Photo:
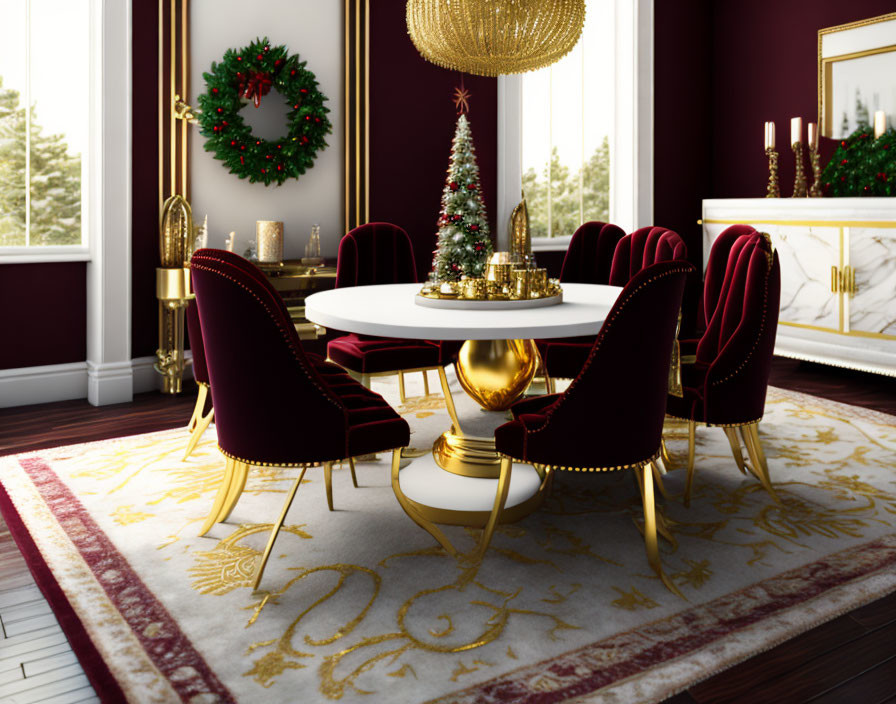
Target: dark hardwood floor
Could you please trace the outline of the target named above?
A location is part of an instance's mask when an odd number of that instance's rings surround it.
[[[890,595],[839,617],[706,680],[673,697],[665,704],[747,703],[751,704],[805,702],[816,704],[896,704],[896,594]],[[192,411],[195,395],[191,388],[177,398],[154,393],[137,395],[132,403],[96,408],[83,401],[72,401],[0,410],[0,455],[158,430],[185,425]],[[770,384],[896,415],[896,379],[775,357]]]

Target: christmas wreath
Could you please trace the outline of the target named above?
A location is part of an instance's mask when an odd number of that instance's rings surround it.
[[[260,39],[239,50],[227,50],[221,63],[212,63],[211,71],[203,74],[207,90],[198,99],[201,112],[198,116],[201,134],[206,137],[205,149],[224,162],[231,172],[250,181],[281,185],[287,178],[297,178],[312,166],[317,152],[327,146],[324,136],[331,131],[331,124],[325,115],[330,111],[323,105],[326,98],[318,89],[315,76],[296,55],[289,55],[286,46],[270,46],[268,38]],[[240,116],[240,110],[251,100],[256,108],[272,88],[279,92],[290,108],[287,134],[275,141],[256,138]]]

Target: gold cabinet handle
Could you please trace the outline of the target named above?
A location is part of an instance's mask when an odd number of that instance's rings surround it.
[[[857,291],[855,280],[855,269],[850,266],[846,267],[847,271],[847,290],[850,295],[855,295]]]
[[[839,276],[839,271],[838,266],[832,265],[831,270],[831,293],[838,293],[839,287],[838,288]]]

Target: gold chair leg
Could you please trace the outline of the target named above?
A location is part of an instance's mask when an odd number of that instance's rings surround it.
[[[677,540],[669,528],[661,512],[657,510],[655,513],[657,521],[657,532],[664,538],[677,550],[678,545]],[[644,488],[643,479],[644,473],[638,470],[635,470],[633,477],[643,503],[644,499]],[[662,488],[658,467],[652,466],[651,471],[656,480],[659,487]],[[644,530],[636,521],[636,526],[640,532],[644,535]],[[646,473],[646,464],[644,469]],[[665,492],[662,492],[665,498]]]
[[[301,471],[290,491],[277,521],[274,525],[270,536],[258,567],[252,589],[257,590],[261,581],[264,570],[277,536],[282,526],[289,509],[306,471],[308,467],[302,467]]]
[[[667,577],[663,571],[658,548],[657,535],[657,519],[655,507],[652,471],[644,467],[637,469],[643,484],[644,537],[648,562],[654,571],[668,589],[678,596],[684,599],[684,596],[671,580]]]
[[[348,458],[349,465],[352,481],[354,488],[358,488],[358,484],[357,481],[354,460],[353,456]]]
[[[200,418],[202,417],[209,389],[208,385],[202,382],[198,382],[198,393],[196,403],[191,417],[187,425],[188,432],[193,433],[197,426]]]
[[[406,403],[405,380],[403,371],[398,371],[399,393],[400,401],[402,404]]]
[[[737,430],[733,427],[723,427],[723,429],[729,442],[733,455],[738,467],[742,474],[746,474],[746,469],[739,438],[738,437]]]
[[[211,509],[199,532],[199,536],[204,536],[217,520],[221,508],[229,491],[233,479],[235,460],[227,458],[223,477]]]
[[[482,534],[478,548],[475,557],[476,561],[484,558],[495,528],[500,519],[501,514],[504,508],[508,494],[513,462],[510,458],[502,457],[498,482],[495,500],[492,512]]]
[[[249,464],[239,461],[235,461],[232,481],[224,502],[220,510],[216,522],[223,522],[228,519],[233,509],[236,505],[244,489],[250,468]]]
[[[668,499],[668,495],[663,484],[659,467],[656,462],[651,462],[650,464],[654,478],[657,488],[664,499]]]
[[[323,470],[324,474],[326,494],[329,511],[334,511],[332,488],[332,468],[333,462],[325,462]]]
[[[454,433],[458,435],[463,435],[462,430],[458,418],[452,395],[449,387],[447,378],[444,367],[439,367],[438,369],[441,385],[446,403],[448,413],[453,425]]]
[[[667,471],[671,471],[673,468],[673,464],[672,459],[667,447],[664,436],[661,436],[661,456],[665,467]]]
[[[430,394],[428,379],[428,370],[423,370],[422,373],[423,377],[424,389],[424,396],[428,397]]]
[[[687,472],[686,482],[684,494],[684,502],[685,506],[690,506],[690,497],[694,474],[695,464],[695,448],[696,422],[692,420],[688,420],[688,449]]]
[[[214,415],[214,408],[205,416],[200,418],[197,424],[192,431],[188,443],[185,453],[182,461],[186,461],[192,453],[195,448],[213,419]]]
[[[410,503],[400,488],[399,477],[401,454],[401,447],[393,450],[391,473],[391,481],[394,493],[404,511],[414,522],[433,536],[438,542],[451,556],[456,557],[457,553],[447,538],[438,527],[419,514]]]
[[[778,504],[782,502],[775,491],[771,482],[767,462],[764,453],[761,447],[761,442],[758,433],[758,423],[753,423],[740,428],[755,474],[766,490]]]

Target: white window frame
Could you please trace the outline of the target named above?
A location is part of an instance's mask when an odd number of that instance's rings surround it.
[[[610,137],[610,221],[628,232],[653,223],[654,41],[654,0],[614,0],[614,17],[616,44],[613,67],[614,74],[613,127]],[[507,225],[512,211],[519,201],[522,178],[521,146],[522,132],[522,84],[521,75],[501,75],[498,80],[498,150],[497,249],[509,249]],[[572,235],[548,238],[532,238],[533,251],[566,250]]]
[[[91,245],[96,224],[91,222],[89,203],[91,199],[91,178],[94,172],[92,157],[96,149],[94,124],[98,118],[93,105],[91,105],[88,126],[89,134],[87,151],[81,156],[87,168],[82,168],[82,212],[82,243],[77,245],[35,246],[0,246],[0,265],[9,264],[68,262],[89,261],[91,257]],[[97,87],[95,62],[100,54],[98,40],[93,30],[100,12],[101,0],[90,0],[89,12],[90,16],[89,22],[91,34],[89,38],[90,56],[89,95],[96,95]],[[30,101],[27,94],[24,98],[26,108]]]

